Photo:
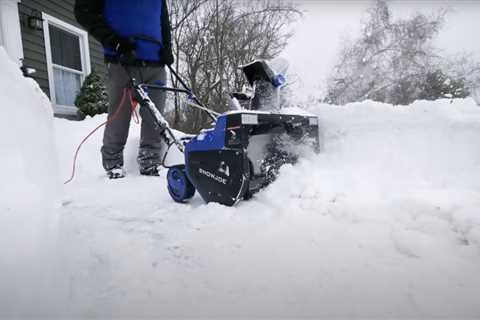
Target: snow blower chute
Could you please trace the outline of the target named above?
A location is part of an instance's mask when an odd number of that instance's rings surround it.
[[[285,82],[285,78],[279,73],[274,71],[266,61],[257,61],[242,68],[251,87],[250,93],[246,92],[232,94],[232,105],[237,109],[223,114],[218,114],[203,106],[172,68],[171,72],[186,89],[169,88],[146,85],[133,85],[136,94],[135,98],[141,106],[148,108],[154,117],[163,135],[169,146],[176,145],[184,154],[184,164],[169,167],[167,176],[168,190],[174,201],[184,202],[193,197],[196,190],[206,202],[215,202],[232,207],[241,200],[248,198],[274,180],[281,165],[296,162],[297,156],[286,147],[290,144],[296,145],[308,143],[315,151],[319,151],[319,135],[318,118],[313,115],[288,114],[277,111],[266,111],[265,106],[271,103],[271,99],[279,96],[278,92]],[[143,88],[148,88],[187,93],[192,101],[189,105],[199,108],[208,114],[214,122],[212,128],[204,130],[199,134],[186,140],[177,139],[163,117],[157,110]]]

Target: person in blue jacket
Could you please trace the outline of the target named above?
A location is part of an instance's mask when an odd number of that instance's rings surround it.
[[[166,81],[165,65],[170,65],[174,62],[171,46],[171,29],[166,0],[75,0],[75,15],[78,22],[97,40],[103,45],[105,59],[107,66],[107,76],[106,83],[109,96],[109,117],[115,115],[114,119],[106,124],[104,133],[103,144],[101,149],[103,166],[111,179],[121,178],[125,176],[123,152],[127,140],[131,116],[130,99],[126,98],[123,105],[119,105],[125,89],[129,84],[131,76],[143,83],[165,85]],[[154,120],[148,111],[140,109],[142,120],[141,135],[138,161],[141,175],[158,176],[158,168],[161,163],[161,150],[163,143],[161,136],[155,128]],[[166,96],[164,91],[152,90],[149,95],[160,112],[164,111]]]

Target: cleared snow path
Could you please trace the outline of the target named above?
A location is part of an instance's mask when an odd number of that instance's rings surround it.
[[[166,191],[165,171],[160,178],[139,177],[135,169],[135,155],[139,129],[134,125],[126,153],[128,178],[117,181],[107,181],[103,176],[99,155],[101,133],[92,139],[82,153],[76,180],[65,188],[59,226],[60,265],[66,300],[62,313],[71,315],[116,317],[169,316],[299,317],[304,316],[379,317],[424,316],[480,317],[480,109],[468,99],[456,101],[419,102],[409,107],[395,107],[369,102],[342,107],[316,106],[309,110],[319,115],[324,129],[324,151],[318,156],[308,155],[296,166],[283,168],[279,180],[251,200],[231,209],[215,204],[205,205],[197,195],[189,205],[174,204]],[[76,123],[56,119],[55,123],[63,175],[67,177],[74,145],[102,119]]]

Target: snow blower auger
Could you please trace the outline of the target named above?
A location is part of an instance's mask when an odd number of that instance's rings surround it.
[[[289,151],[288,145],[310,144],[315,151],[319,151],[319,136],[318,117],[311,115],[287,114],[257,110],[262,101],[261,93],[254,89],[270,84],[272,93],[279,89],[285,81],[283,77],[274,72],[265,61],[257,61],[249,65],[242,67],[253,90],[253,94],[244,93],[232,95],[232,104],[237,106],[237,110],[219,114],[203,106],[174,70],[170,68],[171,73],[177,78],[184,89],[162,87],[150,85],[139,85],[132,81],[135,98],[141,105],[149,110],[155,119],[162,135],[169,146],[165,159],[171,146],[176,145],[180,151],[184,153],[184,164],[169,167],[167,177],[168,191],[175,202],[184,202],[193,197],[196,190],[206,202],[214,202],[229,206],[233,206],[241,200],[249,198],[274,180],[281,165],[288,163],[294,163],[298,156]],[[183,141],[176,138],[163,116],[159,113],[146,93],[145,88],[186,93],[189,97],[190,106],[201,109],[211,117],[214,123],[212,128],[204,130],[199,134]],[[240,108],[239,98],[249,103],[248,109]]]

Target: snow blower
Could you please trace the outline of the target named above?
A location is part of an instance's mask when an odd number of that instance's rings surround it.
[[[206,202],[215,202],[231,207],[243,199],[247,199],[274,180],[280,167],[286,163],[294,163],[298,156],[289,150],[289,145],[309,144],[315,151],[319,152],[319,133],[318,118],[313,115],[287,114],[280,111],[266,111],[266,106],[285,83],[285,78],[265,61],[256,61],[242,68],[251,87],[251,93],[247,92],[232,94],[232,104],[236,110],[219,114],[205,107],[170,66],[170,72],[177,78],[184,89],[138,84],[132,79],[134,98],[142,108],[147,108],[155,119],[159,130],[168,145],[164,160],[173,144],[184,154],[184,164],[169,167],[163,164],[168,170],[167,176],[168,190],[173,200],[182,203],[193,197],[196,190]],[[188,105],[198,108],[209,115],[213,122],[213,126],[197,135],[186,139],[178,139],[167,122],[147,95],[147,89],[154,89],[184,93],[188,95],[190,101]]]

